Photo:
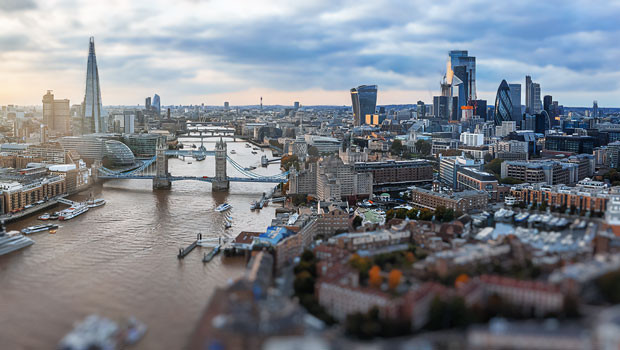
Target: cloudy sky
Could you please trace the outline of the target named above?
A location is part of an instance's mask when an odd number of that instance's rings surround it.
[[[309,1],[269,0],[238,1],[234,0],[116,0],[94,1],[57,0],[0,0],[0,104],[40,104],[45,90],[52,89],[58,98],[68,98],[75,104],[83,99],[89,36],[94,35],[104,104],[144,104],[144,97],[158,93],[162,98],[162,104],[197,104],[220,105],[227,100],[233,105],[257,104],[261,95],[265,104],[291,104],[296,100],[306,105],[325,104],[350,105],[348,89],[361,84],[378,84],[380,104],[430,102],[439,92],[439,82],[445,71],[447,52],[454,49],[468,50],[477,60],[478,97],[494,101],[496,89],[502,79],[523,84],[526,73],[541,84],[543,94],[550,94],[566,106],[590,106],[595,98],[601,106],[620,106],[620,1],[523,0],[510,2],[493,0],[447,1],[427,0],[313,0]]]

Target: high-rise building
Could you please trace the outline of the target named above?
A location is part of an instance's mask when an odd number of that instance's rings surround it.
[[[592,117],[595,118],[599,117],[599,115],[598,102],[595,100],[594,102],[593,100]]]
[[[366,119],[366,115],[371,115],[375,114],[378,89],[376,85],[362,85],[351,89],[352,106],[354,117],[354,125],[359,126],[364,124]]]
[[[509,84],[510,92],[511,102],[513,106],[512,117],[514,121],[520,120],[522,117],[521,106],[521,84]]]
[[[536,83],[532,83],[531,86],[531,98],[532,96],[531,106],[533,107],[532,114],[537,114],[541,112],[542,110],[541,93],[541,89],[540,84]]]
[[[459,79],[465,84],[464,88],[467,92],[465,97],[468,102],[476,99],[476,64],[475,57],[471,56],[468,56],[468,51],[464,50],[454,50],[450,51],[447,63],[447,73],[446,75],[448,84],[453,84],[453,78],[456,74],[456,67],[460,66],[464,67],[464,73],[459,73]]]
[[[48,90],[46,95],[44,95],[42,100],[43,106],[43,122],[47,127],[46,131],[52,136],[65,136],[71,134],[70,104],[68,99],[55,100],[51,90]]]
[[[543,110],[547,112],[549,115],[550,116],[552,115],[552,111],[553,101],[552,96],[548,95],[545,95],[543,99]]]
[[[496,95],[495,108],[494,122],[496,126],[501,125],[503,121],[510,121],[514,119],[511,116],[513,108],[510,96],[510,89],[506,80],[502,80]]]
[[[224,108],[225,110],[229,110],[230,106],[228,101],[227,101],[225,102],[224,103]]]
[[[487,112],[487,101],[485,100],[475,100],[474,102],[473,100],[474,114],[475,116],[479,116],[482,120],[486,121],[488,117]]]
[[[447,120],[449,119],[449,114],[448,97],[446,96],[434,96],[433,99],[433,112],[435,117]]]
[[[532,87],[532,83],[531,76],[527,75],[525,79],[525,87],[526,91],[525,96],[526,109],[525,112],[528,113],[533,113],[532,98],[532,90],[531,92]]]
[[[145,110],[147,110],[148,111],[151,107],[151,97],[146,97],[145,100]]]
[[[152,102],[152,106],[154,110],[155,110],[158,117],[160,116],[161,112],[161,107],[160,96],[157,94],[156,93],[153,97]]]
[[[106,132],[107,130],[107,123],[103,114],[100,86],[95,50],[94,37],[91,37],[89,43],[89,52],[87,64],[87,70],[85,94],[82,111],[83,112],[82,129],[83,134]]]
[[[300,103],[299,101],[295,101],[294,103],[294,107],[295,109],[299,109],[300,107]]]

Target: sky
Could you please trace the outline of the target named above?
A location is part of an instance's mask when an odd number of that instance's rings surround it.
[[[494,104],[496,90],[502,80],[523,84],[526,73],[541,85],[542,95],[549,94],[565,106],[591,106],[594,99],[603,107],[620,107],[620,20],[620,1],[540,0],[501,1],[493,0],[340,0],[313,0],[309,1],[267,0],[240,1],[232,0],[116,0],[94,1],[57,0],[0,0],[0,104],[39,105],[47,89],[53,90],[56,98],[69,98],[72,104],[82,102],[84,91],[89,36],[94,36],[104,105],[144,105],[144,97],[159,93],[163,105],[175,104],[236,105],[258,104],[261,96],[265,105],[291,105],[295,100],[304,105],[351,105],[349,88],[364,84],[377,84],[379,88],[378,104],[432,103],[432,96],[440,93],[439,84],[445,70],[449,50],[466,50],[477,59],[477,96]]]

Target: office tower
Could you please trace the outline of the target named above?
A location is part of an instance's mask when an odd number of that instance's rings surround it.
[[[553,103],[552,96],[549,95],[545,95],[543,99],[543,110],[547,112],[550,117],[552,114],[552,105]]]
[[[456,67],[464,67],[464,74],[460,73],[459,79],[465,84],[464,88],[467,93],[465,97],[465,101],[472,101],[476,99],[476,66],[475,57],[468,56],[468,51],[464,50],[452,50],[449,54],[447,65],[447,81],[449,84],[453,84],[453,78],[456,72]],[[466,79],[462,79],[465,77],[466,75]]]
[[[124,133],[128,134],[132,134],[135,133],[135,114],[134,114],[130,111],[124,111],[123,116],[123,123]]]
[[[538,114],[542,111],[541,92],[540,84],[536,83],[532,83],[531,86],[531,94],[532,100],[531,105],[533,108],[532,114]]]
[[[157,116],[159,117],[161,113],[161,107],[160,96],[157,94],[156,93],[153,97],[152,102],[152,106],[155,111]]]
[[[507,80],[502,80],[497,92],[496,96],[495,107],[494,122],[496,126],[501,125],[503,121],[509,121],[513,120],[511,115],[513,108],[512,103],[510,97],[510,89],[506,81]]]
[[[43,122],[47,127],[46,131],[52,136],[56,136],[63,135],[61,136],[69,135],[71,131],[70,104],[68,99],[55,100],[51,90],[48,90],[46,95],[44,95],[42,100],[43,106]]]
[[[485,100],[474,100],[472,104],[474,108],[474,114],[475,116],[479,116],[482,120],[486,121],[488,116],[487,113],[487,101]]]
[[[452,82],[452,91],[453,97],[458,97],[458,104],[456,108],[458,112],[458,119],[460,120],[462,116],[462,107],[467,106],[471,100],[469,97],[468,84],[469,86],[469,76],[465,66],[455,66],[454,69],[454,74]]]
[[[354,117],[354,125],[359,126],[365,124],[366,115],[371,115],[375,114],[378,89],[376,85],[362,85],[351,89],[352,106]]]
[[[531,76],[527,75],[526,77],[525,84],[526,93],[525,94],[525,98],[526,108],[525,112],[528,113],[533,113],[532,104],[532,90],[531,92],[532,87],[532,83]]]
[[[450,119],[449,118],[449,114],[448,97],[446,96],[434,96],[433,99],[433,109],[434,115],[436,118],[440,118],[446,120]]]
[[[511,114],[514,121],[519,120],[522,118],[521,106],[521,85],[519,84],[509,84],[510,92],[511,102],[513,106],[513,110]]]
[[[107,124],[104,117],[102,107],[100,85],[95,50],[94,37],[90,37],[89,46],[89,52],[87,64],[87,71],[85,95],[83,105],[83,109],[82,132],[85,134],[94,133],[107,132]]]
[[[594,102],[593,100],[592,117],[595,118],[599,117],[599,115],[598,102],[595,100]]]
[[[299,109],[300,107],[300,102],[296,101],[294,103],[294,107],[295,109]]]
[[[224,108],[225,110],[229,110],[230,107],[229,102],[225,101],[227,102],[224,102]]]
[[[146,97],[145,102],[145,110],[149,110],[151,107],[151,97]]]
[[[418,101],[417,104],[417,114],[418,118],[422,118],[425,117],[426,113],[426,109],[425,105],[423,101]]]
[[[551,127],[551,119],[549,113],[544,110],[534,116],[536,117],[534,130],[536,133],[545,134]]]

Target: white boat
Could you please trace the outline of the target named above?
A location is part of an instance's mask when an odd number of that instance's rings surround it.
[[[219,212],[223,212],[233,207],[227,203],[224,203],[215,208],[215,211]]]
[[[235,150],[231,150],[230,153],[232,154],[236,154],[236,151]]]
[[[50,214],[48,213],[46,213],[38,217],[39,220],[49,220],[50,218]]]
[[[69,220],[78,216],[88,211],[89,207],[83,203],[79,203],[67,209],[65,209],[59,212],[59,220],[63,221],[65,220]]]
[[[100,198],[98,199],[92,199],[87,201],[86,204],[89,208],[92,208],[102,206],[106,204],[106,202],[104,199]]]
[[[33,240],[29,238],[24,236],[18,231],[14,231],[6,232],[5,229],[4,224],[2,224],[0,230],[0,256],[29,246],[35,243]]]
[[[21,230],[22,233],[26,235],[38,232],[56,229],[59,227],[57,224],[44,224],[42,225],[38,225],[27,227]]]

